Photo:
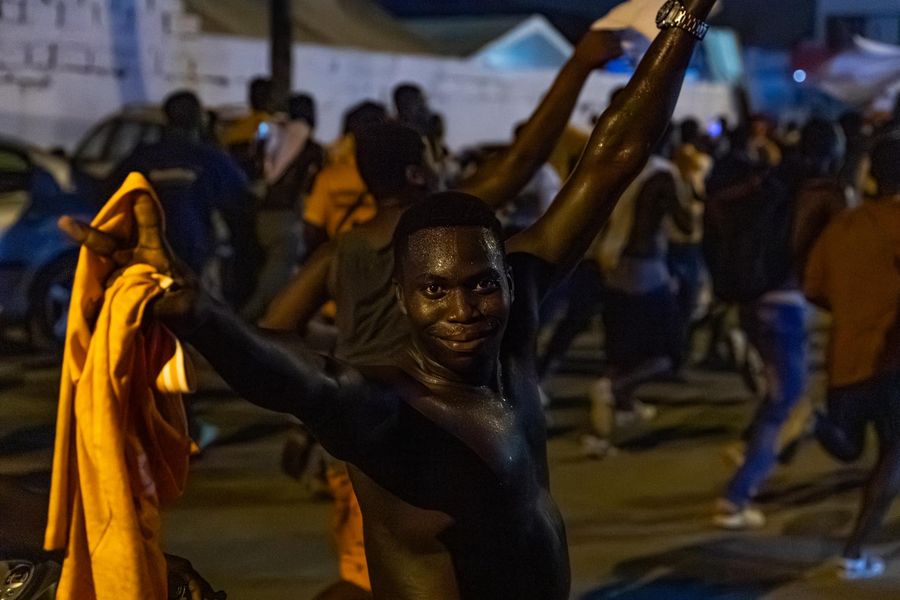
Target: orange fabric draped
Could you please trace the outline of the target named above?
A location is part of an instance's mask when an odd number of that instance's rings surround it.
[[[148,265],[134,265],[117,274],[114,262],[82,248],[74,281],[63,361],[48,522],[44,546],[49,550],[66,549],[61,581],[57,595],[58,600],[164,600],[167,596],[166,562],[161,547],[161,506],[181,496],[186,481],[190,445],[181,393],[193,390],[193,374],[175,337],[158,322],[144,319],[148,304],[172,282]],[[123,240],[133,239],[136,231],[132,207],[139,194],[148,193],[158,202],[147,180],[134,172],[94,219],[92,226]]]

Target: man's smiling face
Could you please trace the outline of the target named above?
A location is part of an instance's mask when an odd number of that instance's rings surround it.
[[[402,308],[409,320],[417,346],[428,358],[473,384],[483,384],[495,366],[509,315],[511,300],[511,286],[502,245],[492,232],[482,227],[438,227],[423,229],[410,235],[398,273],[398,286]]]

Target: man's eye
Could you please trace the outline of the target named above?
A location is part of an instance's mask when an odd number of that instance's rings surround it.
[[[476,291],[483,293],[489,293],[495,291],[499,288],[499,281],[494,278],[487,278],[478,282],[476,286]]]
[[[429,297],[435,297],[439,296],[443,294],[445,290],[441,285],[437,284],[429,284],[422,289],[425,295]]]

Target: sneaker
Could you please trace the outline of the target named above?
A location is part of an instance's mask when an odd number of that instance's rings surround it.
[[[614,407],[615,401],[612,389],[612,381],[607,378],[601,378],[592,385],[589,394],[591,404],[590,421],[593,432],[598,438],[609,439],[612,435],[616,422]]]
[[[618,428],[624,428],[634,426],[654,420],[658,414],[658,410],[654,407],[635,400],[631,410],[615,410],[614,417],[615,426]]]
[[[851,558],[841,557],[836,560],[838,576],[842,579],[850,581],[851,580],[874,578],[882,575],[885,570],[885,563],[883,559],[874,555],[863,555],[858,558]]]
[[[600,459],[617,454],[617,449],[607,439],[603,439],[595,435],[587,434],[582,436],[580,440],[582,456],[587,458]]]
[[[539,385],[538,388],[541,407],[546,410],[550,405],[552,400],[550,396],[547,394],[542,385]]]
[[[727,344],[733,363],[738,366],[744,365],[747,359],[747,352],[749,346],[746,335],[741,329],[733,329],[728,332]]]
[[[740,507],[725,499],[718,499],[716,506],[716,513],[713,518],[713,523],[720,528],[730,530],[739,530],[758,529],[764,527],[766,522],[765,516],[759,509],[748,506]]]
[[[658,415],[658,410],[655,406],[649,405],[637,400],[634,400],[633,405],[633,411],[640,420],[645,422],[654,420]]]

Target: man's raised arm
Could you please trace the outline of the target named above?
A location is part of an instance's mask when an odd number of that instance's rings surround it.
[[[607,220],[621,194],[644,166],[653,148],[669,123],[697,38],[682,28],[672,27],[659,32],[627,86],[613,100],[596,125],[589,142],[576,168],[545,215],[530,228],[510,239],[507,245],[508,252],[528,252],[565,269],[571,268],[582,256]],[[716,0],[686,0],[684,4],[688,12],[698,19],[705,20]]]
[[[572,56],[562,68],[550,89],[528,121],[511,147],[479,169],[477,173],[465,180],[457,187],[461,190],[476,196],[492,206],[499,206],[514,198],[548,159],[569,121],[573,110],[582,89],[591,72],[603,66],[622,53],[618,34],[608,31],[589,31],[578,44]]]

